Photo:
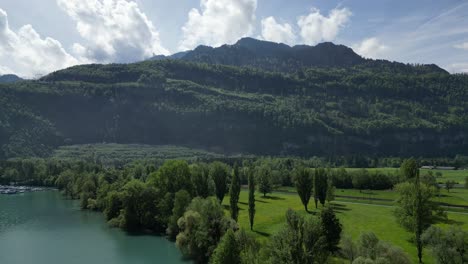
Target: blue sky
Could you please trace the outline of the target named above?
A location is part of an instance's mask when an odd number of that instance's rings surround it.
[[[51,71],[77,64],[94,62],[101,63],[138,61],[156,54],[168,54],[193,48],[200,44],[218,46],[224,43],[233,43],[241,37],[248,36],[278,42],[284,42],[290,45],[301,44],[315,45],[320,42],[328,41],[349,46],[363,56],[412,63],[435,63],[451,72],[468,72],[468,1],[454,0],[435,1],[421,0],[345,0],[341,1],[325,0],[185,0],[181,1],[154,0],[0,0],[0,74],[12,72],[25,77],[38,77]]]

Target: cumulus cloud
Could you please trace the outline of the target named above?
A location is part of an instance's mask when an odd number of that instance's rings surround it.
[[[139,8],[136,2],[124,0],[57,0],[58,5],[76,22],[76,27],[81,37],[87,41],[87,45],[73,44],[73,51],[77,56],[84,57],[100,62],[131,62],[141,60],[152,56],[156,54],[169,54],[168,50],[163,47],[160,40],[159,33],[153,24]]]
[[[456,48],[461,49],[468,50],[468,42],[466,42],[464,43],[459,44],[453,46]]]
[[[270,16],[266,18],[262,19],[261,23],[262,27],[261,35],[261,39],[280,43],[285,43],[291,45],[295,44],[296,36],[292,27],[289,23],[281,24],[277,22],[275,18]]]
[[[447,66],[447,70],[450,72],[455,73],[468,73],[468,63],[463,63],[463,62],[461,63],[454,63]]]
[[[31,25],[27,25],[23,26],[16,32],[9,28],[7,13],[0,8],[0,74],[13,73],[30,78],[40,76],[56,70],[76,64],[82,62],[65,51],[60,42],[50,37],[42,38]]]
[[[200,0],[200,10],[195,8],[191,9],[188,15],[188,20],[182,28],[183,34],[183,38],[179,46],[179,50],[185,50],[192,49],[201,44],[213,46],[219,46],[226,43],[231,44],[240,38],[249,36],[254,32],[255,14],[257,6],[257,0]]]
[[[383,54],[388,48],[388,47],[381,43],[381,42],[378,38],[372,37],[373,38],[368,38],[363,40],[362,42],[358,44],[353,46],[353,49],[359,54],[364,57],[369,58],[377,58]]]
[[[300,16],[297,23],[300,29],[300,34],[305,44],[314,45],[320,42],[325,41],[331,41],[335,39],[339,32],[348,22],[352,14],[352,12],[346,8],[336,8],[330,11],[329,15],[327,16],[322,15],[318,9],[312,8],[310,13],[306,16]]]

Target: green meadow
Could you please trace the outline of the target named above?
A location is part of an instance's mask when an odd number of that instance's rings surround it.
[[[411,256],[412,260],[416,263],[416,247],[410,242],[411,234],[399,226],[393,214],[394,207],[391,205],[371,204],[364,201],[354,202],[349,199],[346,201],[338,199],[332,203],[343,225],[344,234],[350,235],[356,240],[362,231],[372,231],[381,239],[392,243],[400,247]],[[289,208],[307,214],[297,194],[292,192],[277,191],[265,197],[260,193],[256,193],[256,213],[254,227],[254,231],[249,230],[248,208],[247,204],[248,200],[248,191],[242,190],[240,197],[240,208],[239,223],[241,227],[254,235],[260,242],[265,243],[284,225],[285,213]],[[455,224],[461,226],[464,230],[468,230],[468,213],[458,212],[448,212],[448,221],[436,224],[440,226],[446,226],[449,224]],[[396,197],[396,193],[387,191],[372,191],[377,193],[376,196],[388,198]],[[424,263],[434,263],[429,252],[425,249],[424,256]],[[312,199],[309,207],[312,215],[317,214],[319,209],[312,210],[315,206]],[[229,197],[224,197],[223,204],[227,211],[229,208]],[[359,194],[358,190],[347,190],[347,194]],[[456,189],[465,195],[465,200],[468,193],[466,190]],[[342,260],[334,260],[341,264]],[[341,194],[339,189],[336,194]]]

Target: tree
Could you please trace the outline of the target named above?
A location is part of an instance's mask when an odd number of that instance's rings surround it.
[[[432,200],[434,191],[433,188],[420,183],[419,171],[419,167],[414,159],[404,160],[401,170],[406,179],[411,181],[397,185],[397,190],[400,194],[395,212],[395,214],[400,224],[409,231],[414,233],[418,254],[419,263],[422,263],[422,249],[423,245],[421,240],[421,236],[424,230],[428,228],[434,219],[433,214],[433,210],[437,209],[436,205]]]
[[[210,171],[208,165],[204,163],[194,164],[190,167],[191,174],[191,178],[194,189],[194,195],[199,197],[206,198],[215,194],[215,185],[213,179],[210,175]]]
[[[410,264],[411,262],[407,254],[399,248],[392,245],[384,241],[380,241],[378,237],[372,232],[365,232],[360,235],[357,245],[358,257],[352,264],[359,263],[380,263],[384,264],[389,263]]]
[[[229,229],[223,237],[218,245],[215,250],[212,256],[211,261],[212,264],[241,264],[241,249],[234,232],[232,229]]]
[[[331,203],[331,201],[335,200],[335,191],[336,189],[334,185],[333,186],[333,181],[329,180],[328,181],[328,185],[327,190],[326,199],[329,204]]]
[[[317,168],[315,171],[314,182],[314,192],[313,190],[314,195],[314,199],[316,208],[319,200],[322,205],[322,207],[325,203],[327,193],[327,189],[328,185],[326,172],[325,169],[321,168]]]
[[[173,239],[178,235],[179,229],[177,222],[180,217],[182,217],[187,207],[190,203],[192,198],[191,197],[189,193],[185,190],[181,190],[175,193],[174,206],[172,210],[172,214],[169,220],[168,227],[166,231],[167,234]]]
[[[320,221],[315,217],[304,217],[289,209],[286,214],[286,221],[287,225],[282,229],[272,238],[268,247],[268,263],[279,264],[289,264],[304,263],[308,264],[321,263],[326,263],[327,260],[330,253],[326,248],[326,241]]]
[[[352,184],[354,188],[359,189],[360,192],[362,192],[362,190],[367,188],[370,187],[369,184],[370,180],[369,173],[366,169],[361,169],[352,174]]]
[[[414,179],[417,177],[419,177],[419,167],[415,159],[414,158],[410,158],[403,161],[400,168],[400,172],[405,179],[408,180]]]
[[[231,218],[236,221],[238,220],[239,209],[238,204],[241,186],[240,180],[239,169],[237,165],[238,164],[235,164],[233,169],[233,173],[230,188],[230,208]]]
[[[200,263],[206,263],[209,259],[222,237],[228,229],[237,228],[235,224],[228,218],[224,216],[224,211],[222,206],[217,198],[211,197],[204,199],[196,197],[191,202],[183,216],[178,221],[180,232],[177,236],[176,240],[176,244],[185,256],[189,257]]]
[[[350,261],[350,264],[353,263],[354,259],[358,257],[356,256],[359,256],[357,247],[350,236],[344,236],[342,240],[341,241],[341,253],[344,257]]]
[[[266,197],[266,194],[271,192],[272,191],[271,172],[269,168],[265,166],[264,166],[260,168],[259,171],[257,175],[257,180],[259,192],[263,193],[264,197]]]
[[[248,174],[248,182],[249,194],[249,198],[248,203],[249,207],[248,212],[249,210],[249,215],[250,229],[253,230],[254,220],[256,210],[255,209],[255,186],[254,169],[251,167],[249,167],[247,172]]]
[[[169,193],[175,193],[183,189],[191,193],[193,192],[193,185],[192,185],[190,169],[186,161],[178,160],[169,160],[164,163],[158,170],[155,174],[150,175],[149,183],[154,187]]]
[[[326,249],[331,252],[334,252],[338,250],[338,245],[340,241],[342,229],[342,226],[332,208],[329,206],[322,210],[320,214],[320,218],[322,229],[322,233],[326,240]]]
[[[432,226],[425,231],[422,237],[423,242],[430,247],[431,251],[435,258],[438,263],[443,264],[450,263],[457,264],[468,263],[468,232],[464,231],[459,227],[451,226],[448,230],[444,230],[437,227]]]
[[[123,207],[123,195],[120,193],[116,191],[112,191],[108,193],[106,197],[104,214],[105,214],[107,220],[110,220],[119,216],[120,212]]]
[[[302,167],[295,169],[295,174],[296,186],[297,192],[306,211],[308,211],[308,204],[312,194],[313,184],[313,179],[308,169]]]
[[[228,176],[227,167],[224,163],[218,162],[213,162],[211,165],[210,169],[210,173],[211,177],[214,181],[215,187],[216,196],[221,203],[222,203],[224,197],[228,190]]]
[[[456,182],[452,180],[447,180],[445,183],[445,187],[448,192],[450,192],[450,188],[451,189],[455,186]]]
[[[154,220],[158,212],[156,205],[158,195],[155,189],[147,186],[142,182],[138,180],[130,180],[123,188],[123,222],[121,226],[128,230],[138,230],[144,228],[153,229],[157,229],[156,223]]]

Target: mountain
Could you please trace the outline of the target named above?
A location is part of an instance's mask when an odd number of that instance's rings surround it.
[[[228,154],[247,153],[262,155],[286,155],[340,157],[358,155],[376,157],[403,156],[432,157],[468,155],[468,75],[451,75],[427,65],[408,65],[382,61],[367,61],[353,66],[339,67],[306,67],[296,72],[267,71],[260,67],[241,67],[193,62],[182,59],[165,59],[130,64],[80,65],[52,73],[36,81],[25,81],[0,85],[0,158],[50,155],[58,146],[111,142],[125,144],[176,145]],[[271,50],[281,49],[290,50],[286,45],[271,45]],[[262,50],[254,53],[269,54],[274,51]],[[333,47],[329,43],[318,46]]]
[[[4,75],[0,75],[0,83],[10,83],[19,81],[24,80],[19,77],[13,74],[8,74]]]
[[[321,43],[315,46],[299,45],[292,47],[284,44],[265,41],[249,38],[243,38],[233,45],[225,45],[215,48],[207,46],[200,46],[193,50],[182,52],[169,56],[165,56],[161,55],[153,57],[152,60],[171,59],[177,59],[194,62],[212,64],[218,64],[242,67],[248,66],[269,71],[290,72],[297,72],[312,67],[346,67],[361,66],[369,69],[374,68],[375,71],[382,70],[391,70],[412,71],[416,73],[426,73],[430,72],[443,73],[449,74],[444,70],[435,65],[419,65],[415,67],[401,63],[382,60],[377,60],[365,59],[354,52],[351,48],[341,45],[336,45],[329,42]]]

